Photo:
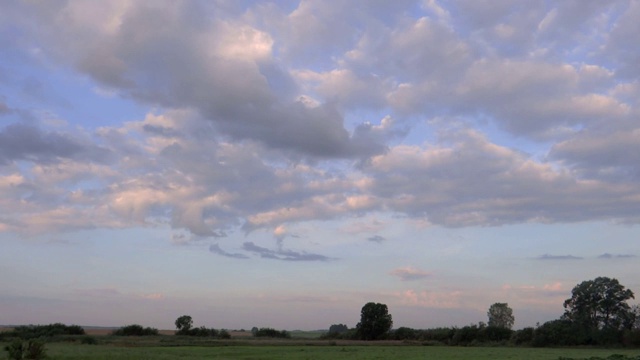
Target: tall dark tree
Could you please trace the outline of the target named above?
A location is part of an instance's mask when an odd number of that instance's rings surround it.
[[[185,315],[178,317],[175,321],[175,325],[178,330],[178,333],[182,333],[184,334],[188,333],[191,328],[193,325],[193,320],[191,316],[187,315]]]
[[[357,333],[359,338],[365,340],[375,340],[383,338],[388,333],[392,327],[393,323],[391,314],[388,313],[388,308],[385,304],[369,302],[362,307],[361,314],[361,319],[356,327]]]
[[[634,293],[619,283],[617,279],[613,279],[606,277],[599,277],[593,280],[585,281],[575,286],[572,291],[572,297],[564,302],[565,311],[563,318],[567,319],[578,325],[594,329],[618,329],[631,326],[630,318],[633,317],[632,310],[627,301],[634,298]]]
[[[489,307],[488,314],[488,326],[492,326],[503,328],[511,329],[514,323],[514,318],[512,309],[508,305],[507,303],[495,303]]]

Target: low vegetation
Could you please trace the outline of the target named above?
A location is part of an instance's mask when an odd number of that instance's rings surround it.
[[[10,344],[5,347],[6,352],[7,351],[9,359],[13,360],[30,359],[38,360],[46,358],[46,351],[44,342],[39,340],[32,339],[27,341],[15,340]]]
[[[296,359],[300,358],[329,359],[369,358],[374,355],[379,358],[419,359],[427,356],[440,359],[497,359],[504,358],[570,360],[640,360],[637,351],[628,352],[624,348],[640,348],[640,307],[628,305],[627,301],[634,298],[634,294],[615,279],[601,277],[575,285],[572,296],[564,302],[565,312],[560,318],[532,327],[516,330],[511,329],[515,320],[512,309],[505,303],[495,303],[488,308],[488,324],[482,322],[462,327],[445,327],[426,329],[414,329],[403,326],[392,330],[393,320],[385,304],[370,302],[363,306],[359,323],[353,329],[344,324],[334,324],[319,338],[293,338],[288,331],[265,327],[252,329],[253,340],[245,336],[234,339],[227,330],[193,326],[193,319],[188,314],[176,318],[176,336],[160,335],[157,329],[135,324],[124,326],[99,340],[86,334],[81,326],[59,324],[18,326],[9,331],[0,332],[0,339],[9,359],[43,359],[49,349],[56,359],[86,358],[90,352],[92,359],[110,358],[129,359],[139,358],[141,353],[134,350],[115,350],[121,347],[144,347],[144,358],[154,358],[147,353],[164,352],[163,358],[185,358],[208,358],[212,357],[270,359]],[[269,345],[269,351],[279,348],[279,353],[267,356],[262,346],[258,356],[254,356],[255,344]],[[228,351],[236,355],[222,356],[219,345],[233,345],[238,351]],[[75,347],[82,347],[80,357],[66,357],[66,351]],[[317,351],[299,345],[303,340],[306,344],[321,345]],[[468,347],[474,347],[473,356],[463,355]],[[575,352],[569,348],[583,347],[588,352]],[[374,340],[385,340],[387,346],[378,346]],[[618,349],[618,351],[604,350],[605,347]],[[293,354],[291,349],[299,349],[299,353]],[[125,335],[132,338],[117,340]],[[444,348],[461,350],[443,351]],[[369,345],[354,347],[349,345]],[[368,352],[375,348],[375,353]]]
[[[116,336],[154,336],[159,334],[159,330],[154,328],[148,327],[144,327],[140,325],[136,324],[128,325],[115,330],[112,334]]]
[[[203,326],[197,328],[193,328],[193,320],[191,316],[187,315],[183,315],[176,319],[175,323],[177,331],[176,330],[176,335],[184,336],[207,337],[211,337],[221,339],[230,339],[231,337],[230,333],[226,329],[217,330],[213,328],[207,328]]]
[[[291,337],[290,333],[285,330],[279,331],[275,329],[271,328],[261,328],[256,331],[252,334],[256,337],[277,338],[282,338],[286,339],[291,338]]]
[[[84,335],[85,331],[81,326],[73,325],[68,326],[60,323],[54,323],[56,324],[42,325],[32,325],[16,326],[10,331],[0,332],[0,340],[16,338],[25,340],[39,338],[49,338],[64,335]]]

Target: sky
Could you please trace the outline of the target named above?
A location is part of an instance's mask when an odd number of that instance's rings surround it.
[[[196,326],[233,329],[257,327],[312,330],[342,323],[354,328],[367,301],[387,304],[397,327],[463,326],[487,320],[487,311],[492,303],[505,302],[513,309],[516,329],[559,318],[575,284],[601,276],[615,278],[632,291],[640,293],[640,46],[640,1],[505,1],[501,0],[347,1],[5,1],[0,17],[0,324],[61,323],[100,326],[144,325],[170,330],[178,316],[190,314]]]

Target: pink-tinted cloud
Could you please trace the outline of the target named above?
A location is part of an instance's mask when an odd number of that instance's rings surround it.
[[[396,295],[402,305],[436,308],[458,308],[462,304],[461,299],[463,295],[463,291],[452,291],[440,292],[428,291],[424,290],[419,292],[411,289],[397,294]]]
[[[426,278],[432,275],[431,273],[409,266],[410,267],[397,268],[390,272],[391,275],[399,278],[404,281],[418,280]]]

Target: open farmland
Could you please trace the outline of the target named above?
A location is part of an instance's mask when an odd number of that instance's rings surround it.
[[[186,340],[182,342],[160,336],[152,339],[133,338],[124,340],[107,337],[100,339],[99,345],[85,345],[72,342],[47,344],[47,354],[51,360],[106,359],[226,359],[230,360],[237,359],[269,360],[284,359],[311,359],[315,360],[334,359],[443,359],[471,359],[480,360],[485,359],[556,360],[560,358],[587,359],[593,357],[607,358],[615,353],[629,357],[640,357],[640,351],[625,349],[551,348],[481,347],[455,347],[410,345],[400,342],[386,342],[382,345],[365,342],[332,342],[312,340],[284,341],[271,340],[259,341],[232,340],[226,341],[203,341],[194,346]]]

